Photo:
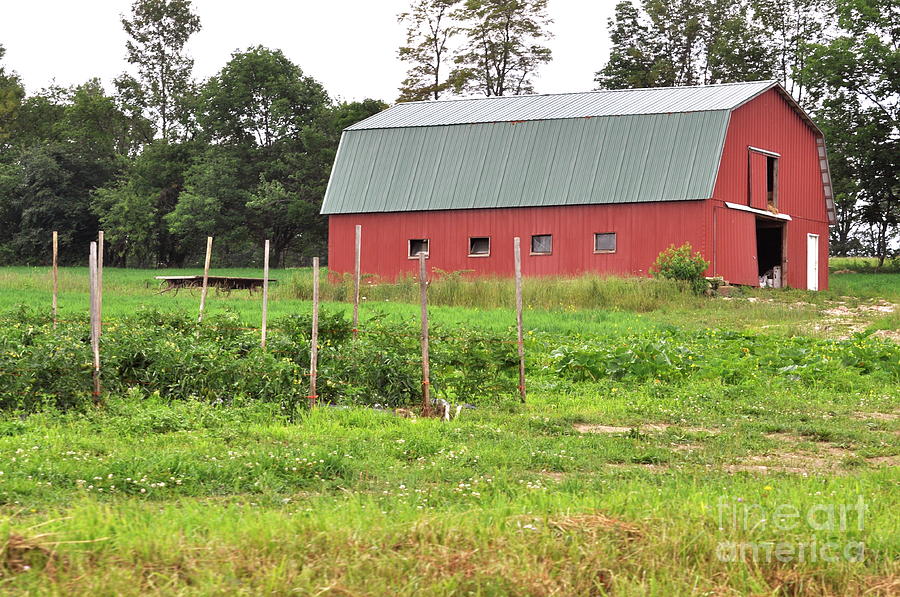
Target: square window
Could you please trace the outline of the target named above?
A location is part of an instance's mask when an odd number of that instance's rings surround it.
[[[533,235],[531,238],[531,255],[548,255],[552,253],[552,235]]]
[[[616,233],[594,233],[594,253],[614,253],[616,250]]]
[[[482,256],[490,256],[490,237],[469,237],[469,257]]]
[[[429,239],[410,239],[408,242],[409,251],[407,256],[411,259],[417,259],[422,253],[426,258],[429,257]]]

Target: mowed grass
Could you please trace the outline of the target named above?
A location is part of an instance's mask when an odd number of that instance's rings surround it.
[[[227,407],[164,397],[108,396],[106,406],[97,410],[6,415],[0,424],[0,591],[11,594],[194,595],[894,595],[900,587],[900,520],[897,515],[900,389],[853,374],[827,384],[785,376],[730,385],[717,379],[574,382],[551,373],[548,353],[530,354],[528,403],[500,403],[463,411],[453,422],[402,418],[384,411],[322,407],[289,422],[275,406],[248,401]],[[644,308],[624,309],[628,285],[648,283],[599,279],[533,285],[525,326],[542,340],[528,345],[547,352],[559,343],[661,329],[718,327],[779,336],[808,333],[837,295],[755,291],[733,300],[698,299],[674,289],[633,290],[657,302]],[[157,294],[151,271],[105,271],[104,316],[112,321],[145,306],[195,314],[198,293]],[[49,279],[45,269],[0,269],[0,311],[22,304],[49,309]],[[514,313],[509,307],[432,306],[431,317],[445,327],[460,322],[513,333]],[[64,269],[61,281],[61,317],[84,318],[88,306],[85,269]],[[413,319],[419,309],[397,288],[367,289],[363,318],[382,312]],[[485,288],[431,288],[436,303],[461,303],[509,294],[504,281],[488,281]],[[235,310],[248,325],[259,325],[260,296],[211,294],[210,310]],[[310,310],[295,279],[272,289],[271,317]],[[778,544],[806,548],[805,556],[767,557],[766,546]],[[604,303],[584,305],[590,285],[606,290]],[[272,274],[286,280],[309,275],[301,271]],[[845,507],[864,502],[863,519]],[[728,557],[735,546],[747,547],[739,558]],[[346,304],[331,301],[328,309],[347,309]]]

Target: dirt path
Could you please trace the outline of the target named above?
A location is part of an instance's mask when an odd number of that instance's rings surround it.
[[[816,331],[835,331],[839,339],[845,339],[856,333],[864,331],[874,320],[882,316],[897,312],[900,306],[882,299],[872,302],[868,302],[852,305],[845,301],[834,301],[828,303],[828,307],[822,311],[824,319],[814,327]],[[900,342],[900,332],[893,330],[877,330],[874,335]]]

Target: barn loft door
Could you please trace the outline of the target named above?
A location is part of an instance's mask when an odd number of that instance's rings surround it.
[[[750,197],[749,205],[754,208],[766,210],[768,203],[767,193],[768,183],[768,175],[767,170],[769,157],[765,154],[757,151],[749,151],[750,169],[750,179],[749,183]]]

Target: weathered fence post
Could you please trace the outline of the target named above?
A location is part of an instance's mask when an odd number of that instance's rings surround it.
[[[421,312],[421,338],[422,360],[422,390],[423,402],[422,406],[423,416],[430,416],[431,412],[430,383],[429,340],[427,300],[427,284],[426,257],[424,253],[419,253],[419,277]]]
[[[524,344],[523,327],[523,303],[522,286],[521,263],[521,253],[520,238],[515,236],[514,241],[515,283],[516,301],[517,323],[517,338],[519,362],[519,389],[520,397],[522,402],[526,402],[525,371]]]
[[[98,339],[102,334],[102,300],[103,278],[104,244],[104,231],[100,230],[98,234],[97,274],[97,295],[98,329]]]
[[[358,335],[359,317],[360,286],[361,268],[361,225],[355,225],[355,257],[354,280],[354,296],[353,319],[353,333],[355,339]]]
[[[52,235],[52,311],[53,327],[56,328],[58,316],[58,232],[53,230]]]
[[[207,243],[204,270],[198,318],[198,323],[202,322],[205,306],[208,290],[208,279],[211,260],[211,256],[213,237],[207,236]]]
[[[311,338],[310,355],[310,376],[309,399],[311,408],[315,407],[317,403],[317,371],[318,349],[319,313],[319,257],[314,257],[312,261],[313,277],[312,312]]]
[[[269,272],[269,262],[270,242],[267,238],[264,245],[264,273],[263,286],[262,309],[261,347],[265,350],[267,335],[267,322],[268,300]]]
[[[93,356],[92,378],[93,382],[93,402],[99,405],[101,388],[100,381],[100,361],[99,338],[100,317],[99,306],[98,261],[98,242],[90,242],[89,265],[90,305],[91,340],[91,345]]]

